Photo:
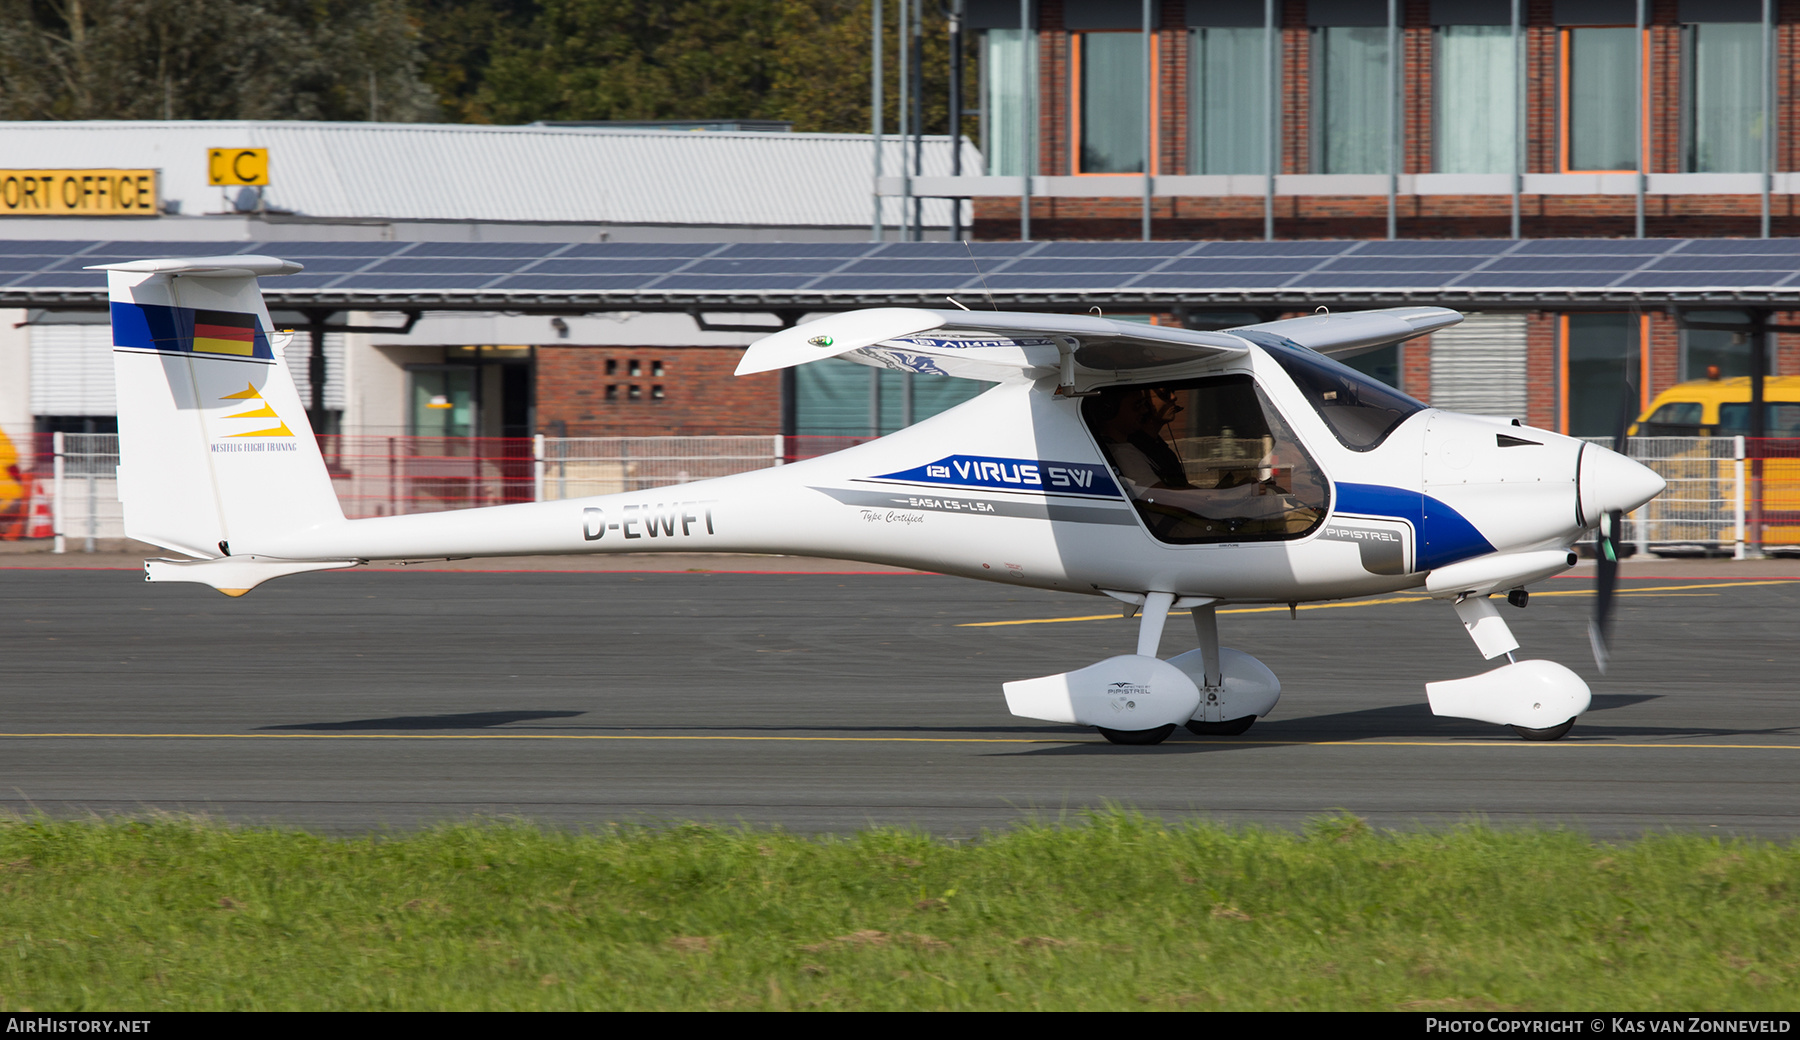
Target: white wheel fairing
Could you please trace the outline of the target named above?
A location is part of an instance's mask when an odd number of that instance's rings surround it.
[[[1184,723],[1195,715],[1200,703],[1200,691],[1186,673],[1167,662],[1141,655],[1120,655],[1075,671],[1003,684],[1008,708],[1016,716],[1135,732]]]
[[[1591,704],[1591,693],[1585,682],[1566,666],[1545,659],[1514,662],[1473,677],[1426,684],[1426,691],[1433,714],[1533,729],[1549,729],[1585,712]]]
[[[1192,719],[1205,722],[1224,722],[1249,716],[1266,717],[1280,699],[1281,684],[1272,671],[1254,656],[1231,648],[1220,648],[1222,681],[1219,689],[1200,689],[1200,703]],[[1203,687],[1205,676],[1204,654],[1199,648],[1169,659],[1168,663],[1182,671],[1199,686]]]

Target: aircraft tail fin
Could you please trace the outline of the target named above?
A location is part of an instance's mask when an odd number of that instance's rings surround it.
[[[95,267],[108,272],[120,433],[119,491],[128,536],[204,560],[253,551],[260,538],[344,521],[316,440],[273,330],[256,278],[298,272],[300,265],[262,255],[132,261]]]

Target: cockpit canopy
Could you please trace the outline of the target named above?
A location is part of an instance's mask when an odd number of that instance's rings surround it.
[[[1236,333],[1260,346],[1284,369],[1340,442],[1353,451],[1366,452],[1378,447],[1403,420],[1427,406],[1396,389],[1321,354],[1274,335],[1241,330]]]
[[[1227,375],[1159,384],[1108,388],[1083,400],[1082,415],[1150,533],[1162,542],[1180,544],[1295,539],[1309,533],[1330,511],[1330,489],[1322,471],[1249,375]]]

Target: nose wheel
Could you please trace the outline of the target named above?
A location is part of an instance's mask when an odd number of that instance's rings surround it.
[[[1257,719],[1256,714],[1220,722],[1211,722],[1200,720],[1192,720],[1186,723],[1186,728],[1196,736],[1236,736],[1245,733]]]
[[[1572,717],[1559,725],[1543,728],[1530,728],[1516,725],[1508,726],[1521,738],[1528,741],[1555,741],[1560,739],[1570,731],[1576,720]]]
[[[1109,742],[1116,744],[1142,746],[1159,744],[1169,736],[1175,728],[1174,723],[1155,728],[1144,730],[1117,730],[1101,727],[1095,727]]]

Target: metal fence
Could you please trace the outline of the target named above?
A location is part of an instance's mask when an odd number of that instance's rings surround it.
[[[763,468],[844,448],[867,438],[784,438],[777,436],[557,438],[457,438],[394,436],[320,435],[318,441],[341,505],[347,517],[360,518],[587,496],[658,487]],[[14,436],[21,496],[14,502],[0,501],[0,539],[55,537],[57,550],[94,550],[97,539],[126,537],[117,486],[118,438],[113,434],[57,433]]]
[[[98,539],[123,537],[123,514],[117,491],[118,444],[116,434],[31,434],[14,440],[16,475],[20,496],[14,501],[0,501],[0,539],[54,538],[58,553],[70,545],[93,552]]]
[[[425,512],[518,502],[558,500],[665,486],[759,469],[842,450],[870,438],[826,436],[611,437],[593,438],[452,438],[327,435],[318,439],[345,515],[355,518]],[[1663,475],[1669,486],[1656,500],[1627,517],[1622,540],[1645,553],[1749,555],[1758,550],[1800,554],[1800,439],[1659,437],[1630,439],[1628,453]],[[98,539],[125,537],[117,486],[118,447],[116,434],[32,434],[15,440],[23,494],[17,502],[0,504],[0,538],[56,537],[58,549],[92,550]]]
[[[1653,469],[1667,481],[1668,488],[1647,506],[1627,515],[1621,539],[1639,551],[1664,555],[1729,555],[1740,558],[1760,552],[1785,554],[1800,553],[1800,439],[1776,438],[1751,439],[1741,437],[1631,437],[1626,453]],[[1594,438],[1597,443],[1610,444],[1610,439]]]

